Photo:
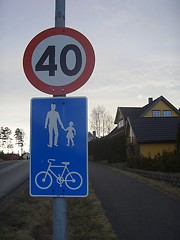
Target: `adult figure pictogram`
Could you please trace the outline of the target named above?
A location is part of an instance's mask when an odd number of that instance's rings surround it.
[[[56,110],[55,112],[56,106],[56,104],[54,103],[51,104],[51,109],[47,114],[45,122],[45,127],[46,129],[48,125],[49,131],[49,142],[48,147],[52,147],[53,143],[53,134],[54,136],[54,146],[58,147],[58,138],[59,134],[58,129],[58,122],[63,130],[64,128],[64,127],[59,114]]]

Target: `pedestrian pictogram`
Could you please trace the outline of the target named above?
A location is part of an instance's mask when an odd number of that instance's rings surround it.
[[[61,120],[60,117],[59,113],[56,110],[55,112],[56,106],[56,104],[54,103],[51,104],[51,109],[47,114],[45,122],[45,127],[46,129],[48,125],[49,131],[49,142],[48,147],[52,147],[53,141],[53,132],[54,134],[54,146],[59,146],[57,145],[58,139],[58,127],[57,123],[59,123],[61,127],[61,128],[65,130]]]
[[[67,98],[60,98],[33,98],[31,101],[31,150],[30,173],[30,194],[33,196],[55,196],[53,197],[61,196],[66,197],[87,196],[88,192],[87,153],[87,100],[85,97]]]
[[[68,132],[66,137],[68,141],[67,146],[70,146],[70,142],[72,147],[73,145],[74,147],[74,140],[73,139],[76,134],[76,131],[74,127],[73,128],[74,125],[72,121],[70,122],[69,123],[69,127],[66,129],[64,130]]]

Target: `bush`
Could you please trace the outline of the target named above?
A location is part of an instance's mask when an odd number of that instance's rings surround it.
[[[175,151],[169,153],[164,151],[162,155],[158,154],[154,157],[156,158],[145,157],[141,156],[140,159],[135,158],[131,159],[128,160],[128,167],[141,169],[151,171],[171,172],[180,172],[180,156],[179,151]]]

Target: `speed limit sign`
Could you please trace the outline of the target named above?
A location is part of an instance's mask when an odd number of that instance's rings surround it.
[[[23,65],[25,74],[28,79],[32,85],[41,91],[49,94],[58,95],[66,94],[72,92],[76,90],[86,83],[86,82],[90,77],[93,71],[95,63],[95,56],[93,48],[90,42],[84,35],[77,31],[73,29],[61,27],[48,29],[40,33],[33,38],[28,45],[25,51],[23,59]]]

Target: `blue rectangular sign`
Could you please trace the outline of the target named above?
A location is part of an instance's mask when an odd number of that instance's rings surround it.
[[[84,197],[88,195],[88,169],[87,136],[87,98],[83,97],[65,98],[67,97],[57,97],[53,98],[33,98],[31,101],[31,138],[30,177],[30,192],[31,196],[64,197]]]

